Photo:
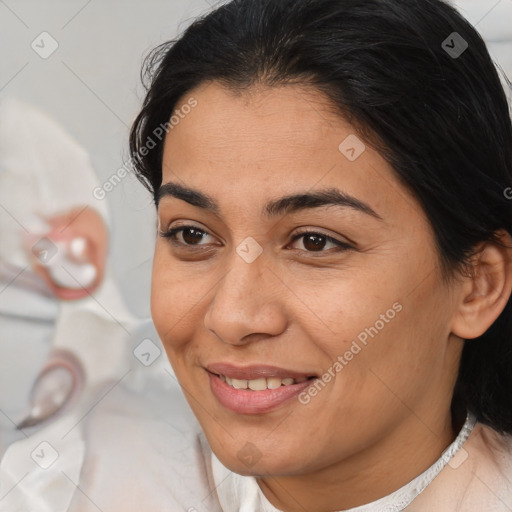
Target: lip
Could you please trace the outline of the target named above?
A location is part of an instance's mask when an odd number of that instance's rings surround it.
[[[212,364],[206,370],[209,378],[211,391],[221,405],[232,412],[251,415],[271,412],[286,404],[314,382],[314,379],[308,380],[295,384],[280,387],[276,389],[268,389],[257,391],[242,389],[236,389],[223,381],[219,375],[226,375],[233,378],[250,380],[264,377],[297,378],[307,378],[313,375],[283,369],[266,365],[261,365],[246,367],[237,367],[227,364]]]
[[[237,379],[253,380],[254,379],[271,377],[301,379],[305,379],[316,376],[313,372],[309,373],[299,372],[278,367],[269,365],[254,365],[242,367],[233,365],[228,363],[214,363],[206,366],[206,370],[211,373],[218,375],[222,375]]]

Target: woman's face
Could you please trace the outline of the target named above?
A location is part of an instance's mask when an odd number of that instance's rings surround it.
[[[380,453],[380,460],[396,460],[407,438],[414,438],[427,447],[446,442],[450,403],[462,341],[451,334],[451,321],[456,308],[455,293],[442,280],[432,232],[420,205],[400,183],[386,161],[356,135],[356,129],[331,110],[321,93],[291,85],[275,88],[254,87],[238,95],[213,82],[195,89],[177,106],[180,114],[166,138],[163,159],[163,178],[158,209],[159,231],[170,235],[157,240],[153,272],[152,311],[154,322],[180,383],[217,457],[229,468],[241,474],[301,476],[349,463],[352,470],[363,469]]]

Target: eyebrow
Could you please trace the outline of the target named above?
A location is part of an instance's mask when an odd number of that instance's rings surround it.
[[[383,221],[381,216],[372,209],[369,205],[354,197],[335,188],[329,188],[323,190],[293,194],[269,201],[264,207],[263,212],[267,217],[274,217],[304,210],[328,206],[337,206],[352,209]],[[205,210],[220,216],[220,208],[214,199],[209,195],[194,189],[171,182],[167,182],[159,188],[155,196],[157,208],[161,199],[165,197],[173,197],[185,201],[191,205]]]

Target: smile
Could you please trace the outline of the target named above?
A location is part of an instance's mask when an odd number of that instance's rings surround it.
[[[303,377],[299,379],[289,378],[272,377],[253,379],[249,380],[245,379],[238,379],[223,375],[218,375],[222,380],[235,389],[248,389],[254,391],[262,391],[266,389],[277,389],[282,386],[289,386],[303,382],[309,378]]]
[[[206,367],[210,383],[210,388],[215,398],[222,407],[238,414],[265,414],[292,403],[291,399],[297,396],[317,378],[315,375],[310,375],[267,366],[255,366],[242,368],[229,365],[219,364]]]

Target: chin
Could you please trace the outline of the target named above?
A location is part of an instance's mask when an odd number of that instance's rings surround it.
[[[273,477],[298,475],[305,471],[305,462],[303,457],[299,461],[296,454],[289,454],[277,452],[275,449],[258,448],[250,442],[242,443],[231,442],[234,447],[241,443],[243,447],[235,451],[226,450],[227,443],[219,446],[213,440],[210,445],[214,454],[224,466],[235,473],[245,476],[252,476],[257,477],[264,476]]]

